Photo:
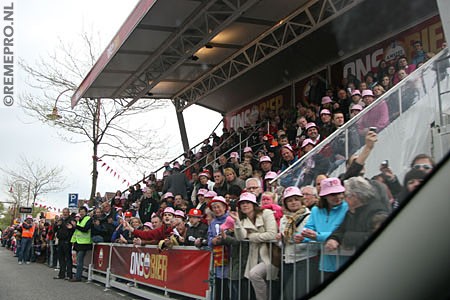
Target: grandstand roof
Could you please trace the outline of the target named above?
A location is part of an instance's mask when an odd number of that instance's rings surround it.
[[[301,77],[312,73],[328,64],[381,39],[392,32],[438,12],[435,3],[424,0],[414,1],[415,9],[405,9],[412,6],[411,1],[365,0],[230,0],[226,1],[210,0],[141,0],[76,91],[72,97],[72,106],[76,105],[80,98],[121,98],[130,99],[129,106],[141,98],[172,99],[179,113],[194,103],[221,113],[227,113],[250,103],[259,97],[266,95],[270,90],[287,84]]]

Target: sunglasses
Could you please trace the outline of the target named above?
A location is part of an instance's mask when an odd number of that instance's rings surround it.
[[[417,164],[412,167],[415,169],[421,169],[421,168],[425,170],[429,170],[432,169],[432,166],[428,164]]]

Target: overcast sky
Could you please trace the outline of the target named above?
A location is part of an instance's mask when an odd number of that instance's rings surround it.
[[[137,0],[63,0],[19,1],[15,0],[14,5],[14,28],[15,60],[22,59],[32,65],[42,57],[47,57],[58,44],[59,38],[65,41],[76,40],[82,31],[91,31],[101,33],[102,50],[106,47],[137,3]],[[48,206],[62,208],[68,205],[68,193],[78,193],[81,199],[88,199],[90,192],[91,144],[71,144],[61,141],[54,128],[44,125],[27,117],[16,102],[12,107],[7,107],[1,103],[0,108],[0,127],[2,167],[15,168],[20,154],[31,160],[39,161],[51,167],[63,166],[68,188],[61,193],[45,195],[39,199]],[[193,145],[199,142],[211,132],[220,120],[220,115],[202,108],[195,106],[186,110],[184,115],[190,144]],[[168,134],[175,136],[172,147],[173,153],[180,154],[182,149],[174,108],[171,104],[160,116],[173,126],[167,126],[169,131],[160,133],[162,138]],[[100,167],[97,191],[102,193],[126,188],[122,181]],[[15,64],[15,97],[17,100],[18,93],[28,89],[24,72]],[[132,170],[124,168],[113,161],[107,163],[132,182],[141,178],[141,174],[137,174]],[[8,200],[8,187],[2,183],[0,193],[1,200]],[[4,183],[4,175],[0,172],[0,182]],[[168,161],[174,157],[167,157]]]

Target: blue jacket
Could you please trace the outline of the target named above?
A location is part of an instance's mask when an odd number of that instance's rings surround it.
[[[225,222],[229,214],[226,212],[223,216],[217,217],[212,220],[211,223],[208,228],[208,245],[212,250],[213,248],[212,239],[220,233],[220,229],[218,233],[216,230],[216,224],[219,226]],[[215,267],[215,277],[220,278],[228,278],[229,267],[227,263],[225,266],[219,266]],[[224,245],[223,247],[229,247],[225,245]]]
[[[324,243],[334,230],[337,229],[344,219],[348,209],[348,204],[344,200],[341,205],[334,207],[329,211],[325,208],[313,207],[311,211],[311,214],[305,226],[305,228],[313,230],[317,233],[317,242]],[[322,255],[322,257],[319,268],[321,271],[330,272],[335,272],[345,261],[345,259],[340,258],[339,262],[339,266],[336,265],[337,261],[335,255]],[[305,241],[309,241],[306,238]]]

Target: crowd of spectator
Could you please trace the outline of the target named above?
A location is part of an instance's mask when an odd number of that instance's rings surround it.
[[[152,174],[123,193],[119,189],[111,200],[97,196],[92,207],[82,206],[77,214],[71,214],[66,207],[61,216],[48,222],[44,219],[34,221],[31,215],[20,225],[6,228],[2,236],[2,246],[13,249],[20,264],[41,259],[54,268],[59,260],[59,272],[55,279],[67,279],[72,282],[82,281],[82,262],[92,243],[105,242],[142,245],[156,245],[162,250],[177,245],[193,246],[211,250],[214,256],[215,292],[216,299],[237,299],[238,293],[247,290],[253,299],[267,299],[267,282],[278,279],[281,266],[284,271],[282,287],[284,299],[296,299],[318,284],[321,271],[327,277],[334,273],[345,261],[311,247],[309,242],[321,242],[328,252],[340,247],[353,248],[361,246],[412,190],[417,187],[435,165],[428,155],[419,155],[414,159],[402,185],[387,163],[380,166],[380,174],[374,174],[371,179],[365,177],[364,164],[377,141],[377,133],[367,129],[374,124],[380,130],[387,126],[390,116],[386,105],[370,116],[359,120],[357,138],[352,146],[355,150],[363,146],[358,156],[347,157],[337,148],[331,150],[332,159],[323,152],[312,158],[308,170],[302,173],[302,185],[294,185],[290,182],[270,183],[280,172],[285,170],[349,120],[424,62],[427,57],[417,52],[413,65],[409,65],[405,57],[399,57],[393,65],[382,60],[376,74],[369,73],[362,82],[349,75],[337,89],[327,89],[318,102],[298,105],[296,110],[268,111],[260,115],[260,121],[266,120],[269,125],[232,129],[224,128],[222,136],[212,135],[212,142],[207,138],[197,153],[185,153],[183,162],[167,163],[161,180]],[[338,178],[328,178],[329,166],[338,161],[347,163],[347,171]],[[72,274],[72,249],[77,252],[77,272]],[[284,255],[277,258],[275,248],[281,248]],[[241,140],[246,140],[245,147],[237,148]]]

